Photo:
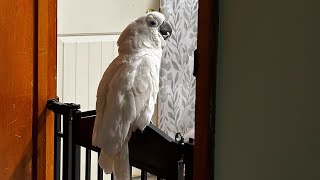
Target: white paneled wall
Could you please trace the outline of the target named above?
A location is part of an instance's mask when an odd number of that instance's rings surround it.
[[[57,94],[59,97],[61,102],[74,102],[81,105],[81,111],[94,110],[96,101],[96,93],[99,82],[105,70],[114,58],[118,55],[116,42],[119,36],[117,35],[103,35],[99,36],[78,36],[58,37],[57,82]],[[91,179],[97,179],[97,167],[98,157],[97,153],[92,152],[91,165],[92,163],[91,172]],[[84,180],[85,174],[85,149],[81,147],[81,180]],[[105,175],[104,180],[110,179],[110,176]]]
[[[116,42],[118,38],[118,35],[106,35],[102,36],[78,36],[58,37],[58,72],[57,76],[58,82],[58,90],[57,94],[62,102],[73,102],[81,104],[81,110],[84,111],[95,109],[96,95],[96,91],[100,80],[104,71],[111,62],[117,55],[117,47]]]

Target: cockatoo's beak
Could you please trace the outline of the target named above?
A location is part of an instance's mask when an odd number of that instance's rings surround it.
[[[170,24],[169,25],[168,21],[165,20],[160,26],[159,29],[160,34],[161,34],[164,39],[165,40],[166,40],[171,36],[172,32],[172,28]]]

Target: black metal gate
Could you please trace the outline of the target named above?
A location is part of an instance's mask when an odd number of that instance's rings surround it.
[[[72,103],[62,103],[55,99],[49,99],[47,102],[47,108],[51,110],[55,113],[54,142],[54,179],[59,180],[62,174],[62,180],[80,180],[80,147],[86,148],[85,180],[90,180],[91,166],[91,151],[100,152],[99,148],[92,146],[91,138],[95,119],[96,111],[90,111],[80,112],[80,105]],[[171,138],[151,123],[143,132],[137,131],[132,134],[129,144],[130,165],[141,170],[141,179],[146,180],[148,172],[158,177],[156,179],[179,180],[185,179],[189,180],[193,179],[193,138],[186,143],[180,134],[177,134],[175,140]],[[103,171],[98,165],[98,180],[103,180]],[[63,146],[62,152],[61,145]],[[61,161],[62,154],[62,163]]]

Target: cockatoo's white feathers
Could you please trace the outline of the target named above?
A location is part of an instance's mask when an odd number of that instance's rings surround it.
[[[132,132],[138,129],[142,130],[150,123],[154,109],[159,88],[159,71],[163,44],[166,37],[163,28],[171,29],[161,13],[156,12],[152,12],[141,17],[133,22],[123,31],[118,40],[119,50],[119,55],[109,66],[105,72],[100,82],[97,93],[96,112],[96,118],[94,127],[92,140],[94,145],[101,148],[101,153],[99,159],[99,163],[106,173],[114,172],[116,179],[124,180],[129,178],[129,167],[128,142]]]
[[[152,65],[151,62],[155,60],[148,55],[144,55],[143,57],[137,57],[133,58],[129,61],[122,62],[117,59],[113,62],[104,74],[98,89],[97,98],[97,116],[96,120],[99,126],[94,126],[102,130],[95,131],[97,137],[94,137],[94,142],[97,146],[102,147],[111,154],[115,154],[119,152],[128,134],[131,125],[134,132],[138,127],[142,131],[149,122],[150,122],[158,90],[158,81],[155,77],[159,76],[157,72],[158,65]]]

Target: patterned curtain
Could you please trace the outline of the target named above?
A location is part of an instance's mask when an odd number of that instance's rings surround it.
[[[194,137],[195,104],[195,88],[196,82],[193,73],[194,56],[193,54],[196,48],[197,37],[198,13],[198,0],[162,0],[161,5],[162,12],[170,22],[173,28],[173,32],[171,37],[164,49],[160,73],[160,89],[158,103],[158,117],[159,127],[170,136],[174,138],[175,134],[179,131],[185,138]]]

